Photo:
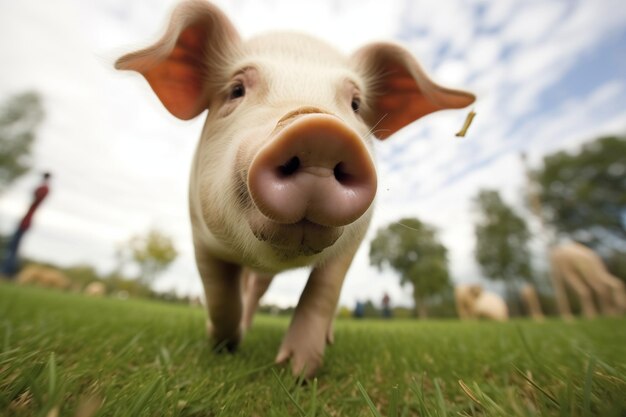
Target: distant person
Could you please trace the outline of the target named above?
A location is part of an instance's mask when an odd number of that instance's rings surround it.
[[[30,228],[34,214],[39,206],[49,193],[49,181],[51,174],[47,172],[43,174],[41,184],[35,189],[34,193],[33,200],[27,212],[18,225],[17,229],[8,244],[4,261],[2,265],[0,273],[6,277],[13,278],[18,270],[18,255],[20,243],[24,235]]]
[[[391,301],[390,296],[385,292],[382,299],[382,314],[383,318],[392,318]]]
[[[365,306],[363,302],[357,300],[353,314],[354,318],[360,319],[364,317],[365,313]]]

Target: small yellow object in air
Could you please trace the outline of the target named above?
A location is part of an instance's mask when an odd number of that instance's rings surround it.
[[[455,136],[459,137],[463,137],[466,135],[467,131],[471,124],[476,114],[472,109],[468,114],[465,120],[464,124],[461,129]]]

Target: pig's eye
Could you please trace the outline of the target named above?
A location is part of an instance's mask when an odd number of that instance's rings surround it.
[[[229,97],[230,100],[234,100],[240,98],[244,96],[246,92],[245,87],[242,83],[239,83],[234,85],[231,89]]]
[[[361,102],[360,98],[356,97],[352,99],[351,103],[351,107],[354,112],[357,113],[359,112],[361,106]]]

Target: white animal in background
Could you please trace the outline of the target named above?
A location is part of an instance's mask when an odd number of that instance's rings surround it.
[[[208,328],[217,346],[232,350],[238,345],[260,299],[276,273],[296,267],[312,266],[312,271],[276,358],[277,362],[291,360],[293,374],[312,376],[320,367],[344,278],[370,222],[377,182],[372,153],[372,141],[386,138],[413,121],[438,110],[466,107],[474,101],[473,94],[441,87],[430,80],[410,53],[395,43],[369,43],[347,58],[322,41],[298,33],[271,33],[243,41],[229,19],[214,5],[201,1],[187,1],[176,7],[164,37],[148,48],[121,57],[115,68],[140,72],[169,112],[180,119],[190,119],[209,109],[192,166],[189,193],[189,203],[197,266],[204,284],[209,317]]]
[[[579,243],[573,242],[553,247],[550,252],[551,275],[559,312],[564,317],[572,317],[571,309],[567,296],[565,285],[571,288],[580,301],[583,314],[587,317],[594,317],[599,313],[594,300],[594,294],[600,310],[603,314],[614,315],[626,312],[626,292],[624,284],[607,270],[601,258],[591,249]]]
[[[104,283],[97,281],[93,281],[87,285],[83,291],[85,295],[97,297],[101,297],[106,295],[106,287]]]
[[[500,321],[504,321],[508,320],[509,315],[507,306],[502,297],[492,292],[485,291],[480,285],[459,285],[455,287],[455,299],[457,308],[457,312],[462,320],[478,318],[483,318]]]

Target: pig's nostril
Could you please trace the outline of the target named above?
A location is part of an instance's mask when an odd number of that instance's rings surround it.
[[[345,184],[346,183],[350,180],[351,176],[351,175],[346,172],[345,167],[343,163],[339,163],[334,167],[334,171],[333,169],[335,179],[341,184]]]
[[[257,152],[250,164],[247,177],[249,193],[253,203],[263,216],[273,222],[284,224],[295,224],[303,220],[327,227],[346,226],[356,221],[367,212],[373,200],[376,189],[376,174],[367,146],[359,134],[334,116],[321,114],[299,116],[280,129]]]
[[[296,172],[300,166],[300,162],[299,157],[295,156],[288,161],[284,164],[278,167],[278,170],[281,175],[285,177],[289,176]]]

